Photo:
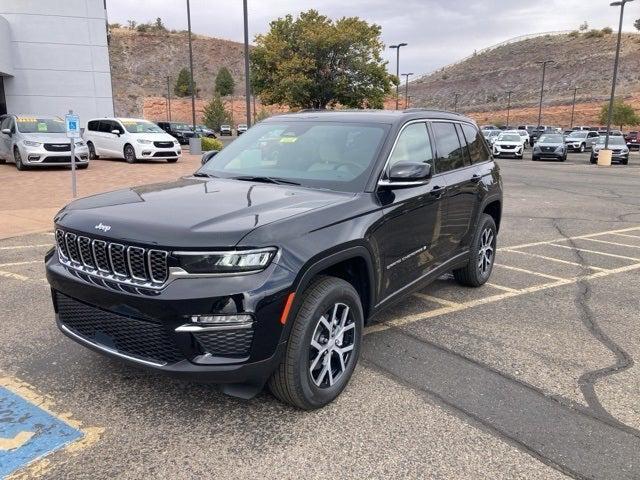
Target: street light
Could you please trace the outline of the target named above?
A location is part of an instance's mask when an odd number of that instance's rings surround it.
[[[167,84],[167,119],[170,123],[171,119],[171,106],[170,85],[170,76],[166,76]]]
[[[616,87],[619,58],[621,43],[623,21],[625,4],[635,0],[622,0],[620,1],[615,1],[609,5],[615,7],[620,6],[620,17],[616,51],[615,58],[611,94],[609,106],[607,129],[605,143],[605,150],[609,150],[609,141],[611,125],[613,116],[614,100]]]
[[[570,128],[573,128],[574,124],[574,118],[576,102],[577,92],[579,89],[578,87],[574,87],[572,110],[571,117]]]
[[[244,59],[245,81],[245,93],[246,115],[247,128],[251,126],[251,97],[250,78],[249,57],[248,12],[247,0],[243,0],[244,33]]]
[[[546,60],[544,61],[539,61],[535,63],[543,66],[542,78],[540,96],[538,123],[537,128],[541,127],[542,107],[543,101],[544,87],[545,83],[546,69],[547,65],[555,63],[555,60]]]
[[[400,75],[399,64],[400,48],[409,45],[406,43],[400,43],[396,45],[392,45],[388,48],[395,49],[396,49],[396,76],[398,80],[398,84],[396,86],[396,110],[400,109],[399,108],[399,87]]]
[[[188,34],[189,53],[190,69],[190,88],[191,92],[192,114],[192,125],[195,133],[196,118],[195,120],[195,90],[194,85],[193,62],[192,42],[191,31],[190,2],[188,0],[187,0]]]
[[[509,91],[507,92],[508,96],[507,117],[506,125],[508,129],[509,127],[510,117],[511,99],[511,95],[515,92],[513,91]]]
[[[404,73],[401,75],[405,77],[405,109],[409,108],[408,107],[408,88],[409,78],[412,74],[413,76],[413,72],[409,73]]]

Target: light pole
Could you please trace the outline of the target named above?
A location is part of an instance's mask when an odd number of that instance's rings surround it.
[[[405,77],[405,109],[409,108],[408,107],[408,88],[409,78],[412,74],[413,76],[413,72],[409,73],[404,73],[401,75]]]
[[[396,75],[398,83],[396,86],[396,110],[400,109],[399,108],[399,89],[400,75],[399,64],[400,52],[400,48],[409,45],[406,43],[400,43],[396,45],[392,45],[388,48],[396,49]]]
[[[456,112],[456,114],[458,110],[457,108],[458,104],[458,100],[460,96],[460,93],[456,93],[458,92],[454,93],[454,112]]]
[[[167,117],[168,121],[171,121],[171,105],[170,84],[170,76],[166,76],[167,84]]]
[[[573,100],[572,107],[571,120],[570,124],[570,128],[573,128],[574,124],[574,119],[576,102],[577,92],[579,89],[578,87],[574,87]]]
[[[537,130],[541,126],[542,110],[543,98],[546,73],[546,69],[547,65],[555,63],[555,60],[546,60],[544,61],[539,61],[535,63],[543,66],[542,78],[540,95],[539,110]]]
[[[250,80],[249,55],[248,12],[247,0],[243,0],[243,10],[244,32],[244,59],[245,81],[245,92],[246,114],[246,119],[247,127],[251,127],[251,95]]]
[[[616,51],[615,58],[611,94],[609,105],[607,129],[605,143],[605,150],[609,150],[609,144],[610,130],[613,116],[614,100],[616,87],[619,58],[621,43],[623,21],[625,4],[635,0],[622,0],[620,1],[616,1],[610,4],[610,5],[615,7],[620,6],[620,17]]]
[[[190,8],[190,4],[189,0],[187,0],[188,34],[189,53],[190,69],[190,88],[191,92],[192,114],[192,126],[195,133],[196,118],[195,120],[195,90],[194,86],[193,63],[192,41],[191,34],[191,27]]]
[[[511,99],[511,95],[515,92],[511,91],[509,91],[507,92],[508,96],[507,116],[506,125],[508,129],[509,127],[510,117]]]

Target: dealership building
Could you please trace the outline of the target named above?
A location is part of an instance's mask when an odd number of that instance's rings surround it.
[[[84,121],[92,117],[113,115],[113,101],[107,39],[107,28],[105,0],[0,0],[0,113],[21,113],[64,116],[71,108]]]

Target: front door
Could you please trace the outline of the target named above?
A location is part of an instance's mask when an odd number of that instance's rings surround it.
[[[438,247],[444,212],[444,195],[446,188],[443,176],[435,175],[427,185],[378,191],[378,197],[383,205],[383,221],[373,235],[380,253],[381,263],[381,284],[379,288],[379,297],[382,301],[425,275],[435,267],[438,261]],[[433,169],[433,152],[426,122],[408,124],[401,132],[391,155],[387,169],[399,162],[421,162],[430,163]]]

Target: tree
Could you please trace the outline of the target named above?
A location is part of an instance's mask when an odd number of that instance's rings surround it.
[[[174,94],[178,97],[186,97],[191,95],[191,87],[190,89],[191,78],[189,69],[185,68],[182,68],[179,73],[176,82],[174,89]],[[194,87],[197,93],[196,85],[194,80]]]
[[[384,46],[380,38],[381,27],[353,17],[345,17],[334,21],[313,9],[300,14],[295,20],[290,14],[271,22],[269,32],[255,37],[255,46],[251,53],[252,71],[251,83],[255,94],[259,95],[263,104],[285,104],[292,108],[312,108],[321,109],[338,104],[348,107],[357,108],[367,107],[382,108],[385,97],[390,93],[392,78],[386,70],[387,63],[381,58]]]
[[[638,19],[634,22],[634,24],[635,28],[640,31],[640,18]]]
[[[137,22],[133,20],[127,20],[128,29],[133,30],[136,28]]]
[[[159,31],[166,32],[167,30],[161,18],[159,17],[157,17],[153,26],[154,30]]]
[[[205,125],[214,130],[219,131],[221,125],[231,123],[231,114],[226,109],[220,95],[216,94],[208,104],[203,108],[203,121]]]
[[[587,22],[585,21],[579,26],[579,30],[582,32],[586,32],[589,28],[589,26]]]
[[[620,126],[621,131],[625,125],[636,125],[640,124],[640,116],[636,114],[632,106],[626,103],[622,99],[618,98],[614,100],[614,106],[612,120],[613,125]],[[599,119],[601,124],[606,125],[608,121],[609,103],[607,103],[602,107]]]
[[[222,96],[233,95],[235,87],[235,83],[231,74],[226,67],[222,67],[218,72],[215,82],[215,92]]]

